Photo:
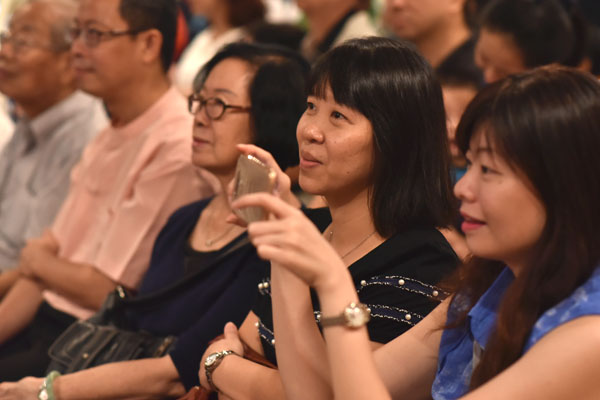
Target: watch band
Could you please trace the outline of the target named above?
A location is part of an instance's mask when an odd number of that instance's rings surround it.
[[[370,314],[371,310],[365,305],[361,303],[357,303],[351,302],[338,316],[327,317],[319,316],[319,322],[322,328],[342,325],[354,329],[361,327],[368,323],[371,316]]]
[[[209,355],[206,359],[204,363],[205,369],[205,374],[208,382],[212,390],[216,392],[219,392],[218,388],[217,388],[212,379],[212,374],[221,363],[224,358],[229,355],[234,354],[238,355],[234,351],[230,350],[223,350],[225,351],[216,352]]]

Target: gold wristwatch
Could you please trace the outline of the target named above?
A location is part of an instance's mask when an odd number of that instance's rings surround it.
[[[320,325],[324,328],[329,326],[342,325],[354,329],[361,327],[368,323],[371,317],[371,310],[365,305],[361,303],[356,303],[352,302],[346,307],[340,315],[331,317],[326,317],[320,316],[319,319]]]
[[[231,350],[223,350],[225,351],[216,352],[211,354],[206,358],[204,363],[205,369],[205,374],[208,382],[212,390],[216,392],[219,392],[218,388],[214,384],[212,378],[212,374],[220,364],[225,357],[232,354],[237,354]]]

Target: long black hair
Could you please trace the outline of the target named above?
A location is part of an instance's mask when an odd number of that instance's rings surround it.
[[[440,86],[431,67],[412,45],[404,42],[378,37],[352,39],[329,51],[319,59],[313,68],[309,82],[309,94],[323,99],[329,86],[333,94],[335,102],[358,111],[368,119],[373,127],[374,141],[373,174],[369,205],[376,229],[381,236],[388,237],[410,226],[444,226],[450,223],[453,215],[453,199],[448,169],[449,162],[445,114]]]

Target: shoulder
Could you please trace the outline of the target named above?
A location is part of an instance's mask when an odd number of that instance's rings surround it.
[[[341,43],[344,41],[355,38],[365,36],[370,36],[379,35],[369,14],[365,11],[358,11],[346,21],[342,30],[336,39],[335,44]]]
[[[350,271],[353,276],[359,277],[389,275],[399,275],[434,284],[441,280],[454,270],[458,263],[458,258],[445,238],[436,228],[413,228],[405,230],[394,235],[350,267]]]
[[[561,325],[585,316],[600,316],[600,268],[597,268],[593,275],[584,284],[579,287],[568,297],[555,306],[546,311],[538,320],[534,326],[526,347],[527,348],[532,346],[544,336]]]
[[[191,203],[181,207],[171,214],[167,222],[167,226],[175,225],[179,225],[183,224],[188,225],[191,223],[195,224],[203,210],[210,202],[213,198],[205,199]]]

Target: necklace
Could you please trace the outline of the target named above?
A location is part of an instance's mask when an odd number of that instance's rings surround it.
[[[341,259],[345,259],[346,257],[357,249],[363,244],[372,236],[375,234],[376,230],[375,230],[369,234],[361,240],[358,244],[353,247],[343,255],[342,254]],[[333,236],[333,231],[332,229],[329,233],[328,241],[331,243]]]
[[[215,243],[221,240],[233,230],[234,226],[232,223],[229,228],[225,230],[226,231],[216,237],[211,239],[206,239],[205,244],[208,247],[210,247]],[[207,221],[207,228],[211,226],[212,220],[212,214],[208,214],[211,218]],[[208,228],[207,231],[208,233]]]

